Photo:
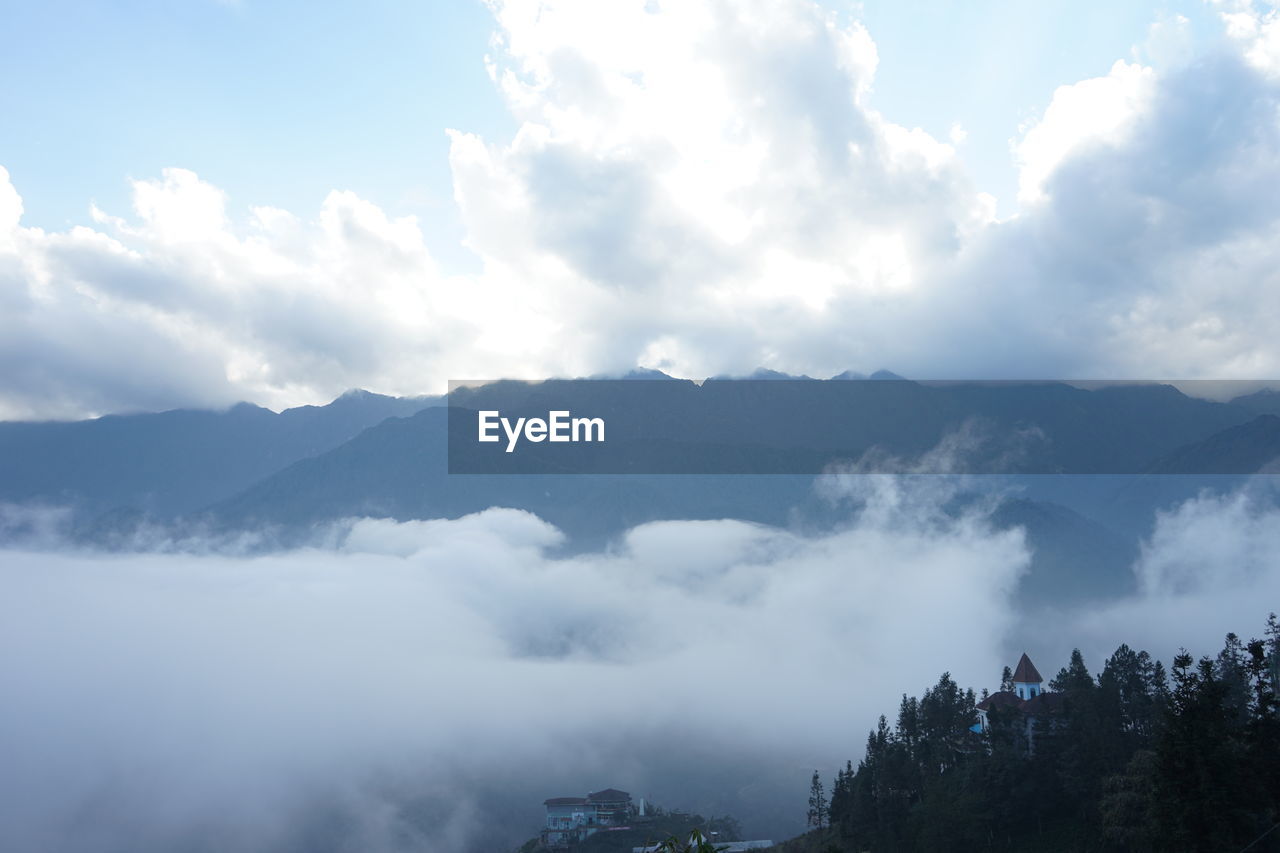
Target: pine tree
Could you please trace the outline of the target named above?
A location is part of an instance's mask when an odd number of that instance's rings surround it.
[[[829,825],[846,824],[851,816],[853,808],[854,786],[855,773],[849,760],[845,768],[838,771],[833,786],[827,816]]]
[[[1096,685],[1084,662],[1079,648],[1072,651],[1069,665],[1061,670],[1049,685],[1054,692],[1071,694],[1087,692]]]
[[[807,820],[807,826],[820,829],[827,825],[828,807],[819,773],[816,769],[812,777]]]

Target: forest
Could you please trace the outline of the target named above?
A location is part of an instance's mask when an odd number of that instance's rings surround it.
[[[810,832],[782,846],[789,853],[850,853],[854,851],[981,850],[1062,851],[1280,851],[1280,718],[1276,691],[1280,680],[1280,627],[1273,613],[1266,623],[1264,638],[1244,641],[1232,632],[1217,655],[1198,658],[1182,649],[1168,670],[1150,655],[1121,644],[1094,677],[1078,649],[1047,687],[1060,696],[1052,713],[1029,717],[1017,708],[991,707],[985,730],[977,733],[975,703],[986,697],[959,687],[948,673],[918,698],[903,696],[894,724],[883,715],[867,739],[865,758],[838,771],[828,794],[815,773],[809,800]]]

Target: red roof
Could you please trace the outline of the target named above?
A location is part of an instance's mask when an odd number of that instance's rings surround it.
[[[990,695],[975,706],[980,710],[989,710],[994,707],[1016,707],[1022,705],[1022,700],[1014,693],[1007,691],[1000,691]]]
[[[1043,679],[1025,652],[1024,652],[1019,661],[1012,677],[1013,683],[1042,683]]]
[[[990,695],[977,704],[977,709],[983,711],[989,711],[994,708],[1015,708],[1028,715],[1035,716],[1059,713],[1063,707],[1063,695],[1056,693],[1040,693],[1028,700],[1023,700],[1013,693],[1008,691],[1001,691]]]

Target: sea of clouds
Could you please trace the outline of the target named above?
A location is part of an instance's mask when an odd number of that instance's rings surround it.
[[[0,676],[7,700],[0,706],[0,834],[24,850],[503,850],[536,833],[541,800],[615,785],[674,807],[738,816],[752,836],[800,832],[809,775],[859,757],[866,731],[906,693],[918,694],[947,670],[964,686],[995,688],[1000,668],[1028,648],[1049,678],[1077,645],[1094,668],[1122,641],[1167,659],[1181,647],[1212,653],[1227,630],[1256,633],[1280,596],[1280,512],[1245,493],[1201,497],[1160,518],[1135,567],[1142,591],[1128,600],[1028,619],[1011,601],[1029,557],[1021,531],[993,531],[981,503],[959,517],[942,509],[952,492],[941,478],[848,477],[849,521],[826,531],[803,534],[734,521],[670,521],[638,526],[600,552],[557,557],[560,532],[527,512],[496,508],[452,521],[349,520],[324,534],[324,545],[250,556],[218,550],[103,554],[45,543],[0,554]]]

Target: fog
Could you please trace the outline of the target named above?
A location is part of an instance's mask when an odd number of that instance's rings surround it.
[[[1225,630],[1258,631],[1280,588],[1280,574],[1270,557],[1280,539],[1280,515],[1254,494],[1200,498],[1161,518],[1136,567],[1143,592],[1131,601],[1031,622],[1010,601],[1030,556],[1021,531],[993,531],[980,502],[960,518],[941,510],[953,491],[944,478],[844,478],[831,492],[851,502],[846,524],[807,535],[734,521],[653,523],[633,529],[603,552],[563,557],[560,532],[526,512],[498,508],[453,521],[348,520],[317,539],[325,545],[255,556],[218,551],[109,554],[49,548],[0,552],[0,672],[7,700],[0,707],[0,834],[17,850],[504,850],[537,833],[542,799],[614,786],[674,808],[737,816],[752,837],[784,837],[802,830],[808,775],[857,759],[875,719],[949,670],[962,686],[993,687],[1014,649],[1030,648],[1048,678],[1078,644],[1094,668],[1122,641],[1167,658],[1179,646],[1214,652]]]
[[[1140,594],[1104,607],[1066,614],[1052,634],[1084,650],[1087,662],[1096,670],[1120,641],[1144,648],[1167,663],[1183,647],[1197,656],[1218,652],[1228,631],[1246,638],[1261,635],[1268,613],[1280,611],[1280,522],[1274,479],[1264,474],[1239,490],[1223,495],[1206,493],[1158,515],[1153,534],[1145,542],[1135,568]]]

